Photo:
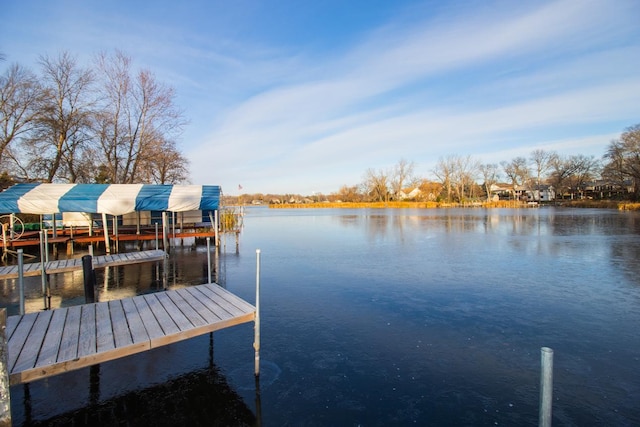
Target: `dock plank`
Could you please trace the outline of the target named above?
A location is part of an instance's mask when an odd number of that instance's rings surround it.
[[[164,335],[174,334],[179,332],[181,330],[179,328],[171,318],[164,307],[160,302],[155,294],[149,294],[144,296],[145,299],[150,308],[158,322],[162,330]]]
[[[82,306],[82,312],[80,322],[78,349],[78,357],[85,357],[94,354],[97,348],[96,339],[96,311],[95,304],[90,304]]]
[[[60,346],[57,359],[58,362],[75,359],[78,354],[79,339],[80,333],[80,326],[82,311],[82,306],[74,306],[67,309],[66,320],[62,334]]]
[[[56,362],[62,340],[62,336],[67,315],[68,310],[59,311],[54,309],[49,328],[43,341],[42,347],[38,356],[35,366],[46,366]]]
[[[115,335],[110,315],[108,302],[104,302],[95,304],[96,312],[96,342],[97,352],[103,352],[115,348]]]
[[[14,367],[15,370],[23,370],[35,366],[43,342],[53,313],[52,311],[44,311],[38,313],[37,317],[23,347]]]
[[[132,298],[132,300],[135,304],[142,321],[145,329],[150,339],[153,340],[164,336],[164,332],[161,327],[159,323],[147,301],[144,296],[137,296]]]
[[[13,370],[14,365],[18,358],[35,322],[37,317],[37,313],[32,313],[21,316],[19,320],[14,332],[8,342],[8,353],[14,356],[8,363],[9,369]]]
[[[145,342],[149,340],[149,336],[147,332],[139,312],[132,298],[122,299],[122,306],[131,335],[133,343]]]
[[[110,314],[114,340],[116,347],[122,347],[133,344],[133,339],[130,331],[122,304],[120,300],[108,301],[108,310]]]
[[[176,305],[172,300],[172,299],[168,297],[166,293],[157,293],[156,295],[159,301],[180,330],[182,331],[190,329],[194,326],[189,320]]]

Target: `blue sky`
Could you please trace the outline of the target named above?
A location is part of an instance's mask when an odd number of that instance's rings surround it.
[[[15,62],[37,69],[38,56],[68,51],[87,64],[97,52],[119,48],[132,57],[136,67],[152,70],[158,79],[176,88],[176,103],[190,120],[178,144],[191,162],[191,181],[196,184],[220,184],[226,194],[238,194],[238,184],[247,192],[312,194],[337,192],[342,185],[359,184],[368,168],[388,170],[401,159],[415,162],[415,173],[429,178],[438,159],[451,155],[472,156],[481,161],[495,163],[530,154],[533,149],[555,150],[560,153],[602,156],[609,142],[627,127],[640,122],[640,3],[636,0],[498,1],[336,1],[281,0],[277,1],[180,1],[5,0],[1,7],[0,50],[7,58],[2,67]]]

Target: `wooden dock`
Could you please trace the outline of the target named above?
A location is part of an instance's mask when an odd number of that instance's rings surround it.
[[[125,265],[163,260],[166,256],[165,252],[161,250],[150,250],[146,251],[141,251],[107,255],[93,256],[93,268],[103,268],[111,266]],[[73,258],[69,259],[52,261],[45,263],[45,273],[50,274],[67,272],[71,271],[82,270],[82,258]],[[42,263],[25,263],[23,270],[24,277],[41,275]],[[0,267],[0,279],[10,279],[18,277],[18,265]]]
[[[206,284],[116,300],[62,308],[17,316],[9,316],[6,323],[7,351],[7,369],[11,385],[25,383],[69,371],[116,359],[232,326],[256,320],[256,307],[243,300],[216,284]]]

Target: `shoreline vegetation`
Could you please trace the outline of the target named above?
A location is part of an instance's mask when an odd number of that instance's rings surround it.
[[[640,211],[640,203],[625,201],[599,200],[562,200],[554,202],[538,204],[533,204],[528,202],[511,200],[513,201],[481,202],[451,203],[430,201],[426,202],[399,201],[379,202],[339,202],[290,203],[276,204],[270,204],[268,208],[279,209],[343,208],[347,209],[364,208],[376,209],[387,208],[533,208],[549,206],[562,207],[585,208],[615,209],[629,211]]]

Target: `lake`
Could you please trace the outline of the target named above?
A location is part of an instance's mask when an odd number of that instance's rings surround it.
[[[294,426],[483,425],[537,425],[541,346],[554,349],[553,422],[557,425],[640,425],[640,416],[640,244],[640,213],[609,210],[548,208],[518,209],[273,209],[254,207],[247,209],[238,248],[233,237],[225,239],[216,274],[221,285],[251,302],[255,302],[256,249],[261,249],[262,371],[258,391],[253,376],[253,324],[246,324],[139,355],[12,388],[12,408],[15,425],[86,423],[111,424],[126,418],[132,425],[150,423],[170,424]],[[207,278],[206,247],[174,247],[168,265],[152,264],[114,268],[98,273],[99,297],[104,300],[164,289],[162,270],[168,273],[167,287],[200,284]],[[52,278],[52,294],[64,305],[83,303],[80,272]],[[17,313],[15,286],[8,281],[2,285],[2,305]],[[27,281],[28,298],[37,306],[40,278]]]

